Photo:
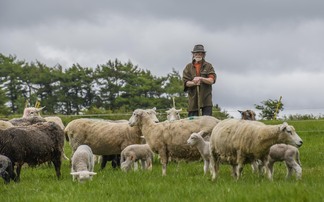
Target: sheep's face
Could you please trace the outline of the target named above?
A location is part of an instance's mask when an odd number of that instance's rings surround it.
[[[189,138],[188,137],[187,144],[188,144],[192,146],[196,145],[198,142],[198,141],[203,139],[202,136],[203,132],[202,131],[198,133],[192,133]]]
[[[159,121],[157,117],[156,116],[156,108],[154,107],[155,108],[144,110],[149,114],[150,118],[151,119],[156,123],[160,122]]]
[[[129,125],[131,126],[135,126],[139,125],[142,113],[143,113],[143,110],[136,109],[138,110],[135,110],[129,120]]]
[[[187,142],[188,144],[193,146],[197,143],[198,139],[198,137],[197,133],[195,133],[191,134],[192,135],[188,138]]]
[[[300,138],[296,132],[294,127],[289,125],[285,122],[280,126],[280,128],[279,141],[283,143],[284,143],[299,147],[302,146],[303,142],[301,138]]]
[[[44,107],[41,108],[29,107],[24,109],[23,118],[38,117],[40,117],[40,112]]]
[[[244,120],[256,120],[255,117],[256,115],[254,111],[250,110],[242,111],[238,110],[238,113],[239,111],[241,115],[241,119]]]
[[[174,108],[172,108],[166,111],[167,115],[167,119],[168,121],[172,121],[179,120],[180,118],[180,113],[182,110],[183,109],[178,110]]]
[[[84,182],[88,180],[91,180],[93,175],[96,175],[96,173],[87,171],[80,171],[78,172],[74,172],[70,174],[75,177],[76,177],[79,182]]]
[[[141,122],[143,116],[147,117],[151,120],[156,123],[160,122],[159,121],[156,116],[155,108],[146,110],[139,109],[135,110],[129,120],[129,125],[132,126],[139,126]]]

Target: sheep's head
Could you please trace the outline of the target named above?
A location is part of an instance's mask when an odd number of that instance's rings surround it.
[[[156,123],[160,122],[159,121],[156,115],[156,107],[155,107],[151,109],[146,109],[145,111],[149,114],[150,118],[151,119]]]
[[[151,109],[147,109],[147,110],[140,109],[136,109],[133,113],[129,120],[129,125],[132,126],[139,126],[141,123],[143,117],[145,117],[151,120],[156,123],[159,122],[159,121],[156,116],[155,108]]]
[[[278,138],[281,143],[289,144],[295,146],[299,147],[302,146],[303,142],[301,138],[300,138],[296,132],[294,127],[289,125],[285,122],[279,126],[280,133]]]
[[[84,182],[88,180],[91,180],[93,175],[95,175],[98,173],[87,171],[77,171],[79,172],[75,172],[69,173],[73,176],[77,178],[79,182]]]
[[[167,119],[168,121],[172,121],[179,120],[180,118],[180,112],[183,110],[181,109],[178,110],[173,107],[173,108],[170,109],[166,111],[167,115]]]
[[[256,120],[255,116],[256,116],[255,112],[251,110],[242,111],[238,110],[238,111],[241,115],[241,119],[244,120]]]
[[[29,107],[24,109],[23,118],[38,117],[40,117],[40,112],[46,107],[38,108],[33,107]]]
[[[196,145],[199,140],[203,139],[202,137],[203,131],[198,132],[200,133],[192,133],[189,138],[188,137],[187,143],[192,146]]]

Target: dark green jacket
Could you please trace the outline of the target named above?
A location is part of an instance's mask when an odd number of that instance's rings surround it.
[[[189,87],[185,86],[187,81],[192,81],[196,75],[196,70],[193,64],[194,63],[188,63],[183,72],[183,77],[184,91],[189,93],[188,94],[189,98],[188,104],[188,111],[198,111],[198,107],[197,86]],[[199,87],[200,95],[199,94],[201,107],[212,106],[213,106],[212,99],[212,85],[204,84],[206,83],[201,83]],[[202,66],[200,70],[200,76],[203,77],[208,78],[208,75],[213,74],[215,78],[214,82],[215,84],[216,78],[216,74],[212,65],[204,60]]]

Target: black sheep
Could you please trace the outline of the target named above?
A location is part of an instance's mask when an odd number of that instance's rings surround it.
[[[5,130],[0,130],[0,154],[7,156],[12,162],[14,167],[16,165],[16,175],[15,181],[20,181],[20,173],[22,165],[26,163],[30,166],[35,166],[47,162],[53,162],[55,168],[56,174],[58,178],[60,177],[61,159],[64,143],[64,132],[57,124],[50,122],[43,122],[28,126],[22,126],[9,128]]]
[[[117,154],[113,155],[102,155],[101,169],[104,169],[106,165],[107,161],[111,161],[111,164],[114,169],[118,167],[120,167],[120,154]]]
[[[5,184],[8,184],[10,181],[10,179],[14,180],[16,176],[13,170],[12,162],[11,161],[7,156],[1,155],[0,156],[0,175],[4,180]]]

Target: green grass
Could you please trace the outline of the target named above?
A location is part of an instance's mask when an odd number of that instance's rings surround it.
[[[72,181],[70,174],[70,169],[69,162],[64,160],[61,171],[62,173],[62,179],[58,180],[56,178],[54,168],[47,165],[42,165],[35,168],[23,167],[21,174],[21,183],[15,183],[12,182],[8,185],[0,183],[0,201],[111,201],[286,201],[324,201],[324,191],[323,187],[324,181],[324,121],[302,121],[288,122],[293,125],[305,143],[300,149],[303,174],[302,180],[298,181],[294,178],[285,181],[286,169],[283,163],[275,163],[274,181],[270,182],[266,177],[253,174],[249,165],[245,166],[242,178],[236,182],[230,175],[231,169],[229,165],[221,165],[218,180],[212,183],[209,175],[203,177],[203,162],[180,162],[179,164],[172,162],[168,165],[167,172],[167,176],[162,177],[161,166],[156,158],[154,162],[152,172],[145,172],[141,171],[125,173],[120,170],[113,170],[109,163],[105,169],[101,171],[97,163],[95,169],[98,174],[94,176],[93,180],[82,184]],[[71,152],[68,144],[65,144],[65,151],[69,157]],[[268,122],[268,124],[276,124],[279,122]]]

